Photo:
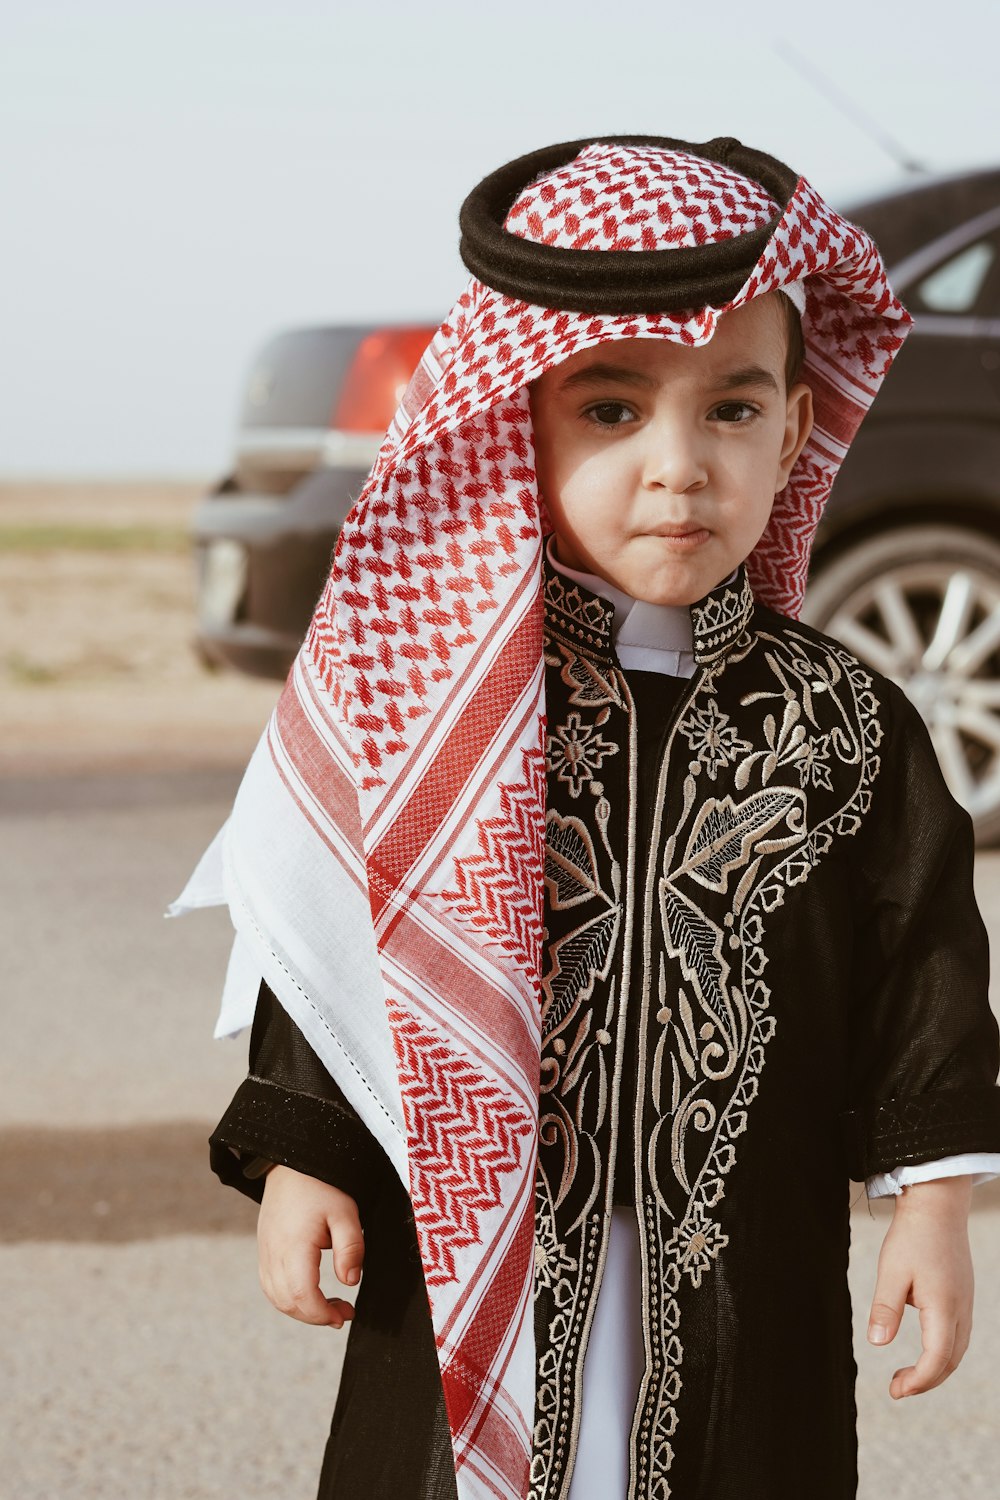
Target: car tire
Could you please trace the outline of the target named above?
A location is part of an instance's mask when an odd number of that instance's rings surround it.
[[[972,815],[978,844],[990,844],[1000,839],[1000,541],[965,526],[913,522],[852,542],[824,565],[821,561],[808,587],[803,619],[841,641],[853,653],[898,683],[920,710],[928,726],[950,790]]]

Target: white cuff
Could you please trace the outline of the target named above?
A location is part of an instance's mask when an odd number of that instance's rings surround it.
[[[935,1161],[900,1167],[867,1178],[868,1197],[900,1196],[904,1187],[914,1183],[960,1175],[972,1175],[974,1187],[1000,1176],[1000,1153],[968,1153],[946,1157]]]

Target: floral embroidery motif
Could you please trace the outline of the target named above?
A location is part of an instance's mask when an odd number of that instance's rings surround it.
[[[534,1260],[536,1282],[553,1290],[557,1308],[564,1309],[568,1298],[572,1301],[572,1284],[568,1278],[578,1268],[578,1263],[558,1240],[553,1210],[547,1194],[539,1193],[536,1206],[536,1231]]]
[[[719,769],[729,765],[740,756],[751,749],[749,743],[740,739],[728,716],[721,712],[715,698],[710,698],[705,708],[697,709],[683,725],[682,730],[690,748],[705,767],[710,779],[715,780]]]
[[[803,788],[810,785],[832,791],[831,769],[829,744],[831,735],[825,734],[817,738],[811,737],[806,739],[797,763],[800,783]]]
[[[723,1233],[718,1224],[708,1219],[701,1204],[695,1203],[690,1214],[674,1233],[665,1248],[666,1256],[673,1256],[682,1272],[686,1274],[695,1288],[701,1285],[702,1275],[721,1251],[729,1242],[729,1237]]]
[[[603,760],[619,751],[618,745],[604,739],[596,726],[606,722],[608,711],[598,717],[595,724],[583,724],[580,713],[570,712],[566,724],[559,726],[547,740],[547,751],[549,766],[562,781],[567,782],[572,797],[579,797],[585,783],[597,779]]]
[[[758,764],[762,781],[765,785],[780,767],[800,762],[806,753],[806,727],[800,722],[801,710],[799,703],[793,700],[786,703],[779,731],[774,715],[768,713],[763,722],[763,739],[767,748],[755,751],[744,759],[737,772],[736,782],[739,787],[747,786],[751,772]]]

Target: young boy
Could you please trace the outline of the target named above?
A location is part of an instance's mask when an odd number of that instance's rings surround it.
[[[220,1028],[234,1029],[245,993],[256,999],[249,1076],[211,1140],[219,1176],[261,1199],[261,1283],[276,1307],[304,1321],[341,1327],[352,1309],[318,1289],[322,1248],[347,1286],[361,1282],[319,1493],[592,1500],[842,1499],[856,1492],[854,1377],[848,1285],[849,1177],[900,1194],[879,1262],[869,1337],[891,1341],[908,1300],[921,1309],[922,1357],[890,1382],[894,1397],[929,1390],[956,1367],[969,1340],[973,1283],[965,1224],[974,1180],[1000,1169],[998,1031],[988,1007],[986,938],[973,901],[970,821],[947,793],[922,723],[899,689],[797,620],[812,537],[835,471],[908,326],[872,244],[778,162],[735,143],[604,137],[538,151],[487,177],[462,208],[463,253],[475,279],[424,357],[342,538],[308,637],[224,829],[176,910],[224,894],[238,928]]]

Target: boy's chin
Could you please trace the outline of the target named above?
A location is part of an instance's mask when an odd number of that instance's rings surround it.
[[[656,605],[678,607],[688,607],[698,603],[732,572],[732,568],[727,568],[717,579],[714,575],[715,569],[679,569],[668,576],[651,576],[638,573],[629,581],[624,580],[617,585],[637,600]]]
[[[699,602],[709,590],[701,589],[673,589],[669,590],[652,590],[644,592],[635,592],[631,595],[637,600],[655,605],[674,607],[689,607]]]

